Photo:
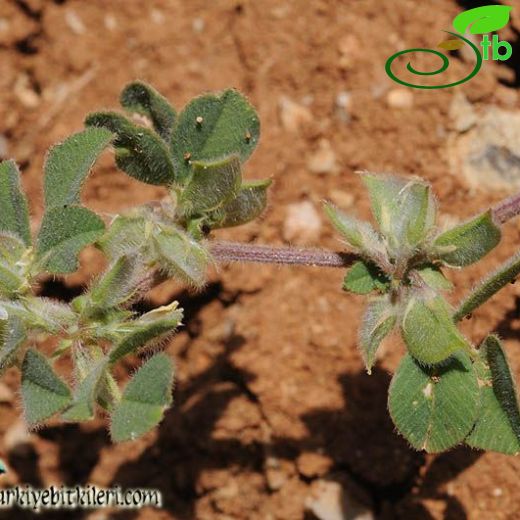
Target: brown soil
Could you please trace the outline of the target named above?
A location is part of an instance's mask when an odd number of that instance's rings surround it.
[[[303,507],[315,480],[322,477],[342,483],[349,494],[385,519],[506,519],[520,518],[519,459],[461,448],[434,457],[414,452],[394,431],[386,409],[387,386],[402,350],[397,340],[390,343],[371,377],[366,374],[355,346],[363,299],[341,293],[342,273],[338,270],[231,265],[212,273],[207,289],[196,295],[171,282],[153,292],[147,305],[155,305],[178,298],[186,310],[186,325],[167,349],[177,361],[178,379],[174,406],[158,430],[133,444],[111,445],[102,419],[82,427],[57,425],[38,431],[32,449],[9,457],[10,482],[115,485],[159,488],[164,494],[165,509],[112,513],[106,516],[90,513],[91,518],[188,519],[311,519]],[[263,127],[261,144],[248,165],[246,176],[274,178],[269,209],[262,221],[216,234],[219,238],[280,244],[287,204],[307,199],[318,207],[322,199],[338,197],[338,191],[353,195],[351,210],[368,219],[367,199],[354,172],[359,169],[418,174],[432,182],[441,200],[441,211],[462,218],[499,200],[505,193],[472,191],[459,176],[449,174],[447,144],[450,129],[449,106],[456,90],[413,91],[413,107],[393,108],[386,106],[387,91],[396,87],[384,74],[385,59],[398,49],[433,45],[458,11],[476,3],[436,0],[434,10],[430,2],[359,0],[355,2],[327,0],[217,0],[213,1],[137,0],[0,0],[0,64],[0,132],[7,140],[7,154],[21,164],[36,223],[41,214],[41,168],[46,148],[81,127],[84,116],[93,109],[115,106],[121,86],[136,77],[151,82],[179,107],[202,91],[234,86],[246,92],[259,111]],[[519,287],[510,287],[463,325],[470,338],[479,342],[489,330],[498,330],[505,340],[514,367],[520,377]],[[161,189],[144,187],[115,171],[109,155],[102,160],[85,190],[85,201],[96,210],[113,211],[160,196]],[[474,105],[495,105],[511,110],[518,107],[515,69],[489,62],[478,76],[460,88]],[[489,269],[517,249],[519,222],[510,224],[497,254],[453,278],[460,288],[454,298]],[[99,267],[99,257],[86,253],[81,274],[43,286],[47,295],[73,295]],[[306,161],[326,138],[337,156],[338,173],[312,174]],[[313,117],[292,131],[280,121],[280,100],[285,97],[307,108]],[[18,405],[1,404],[0,431],[4,431],[19,417]],[[325,220],[320,237],[312,244],[335,249],[340,245]],[[350,119],[340,116],[334,102],[341,91],[351,92]],[[82,518],[81,513],[53,513],[41,518]],[[462,76],[468,65],[456,58],[453,75]],[[1,518],[26,518],[28,513],[8,511]],[[508,29],[502,36],[514,42],[519,33]],[[17,377],[10,373],[9,384],[16,389]]]

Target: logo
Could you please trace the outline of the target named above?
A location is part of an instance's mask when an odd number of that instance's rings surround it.
[[[460,49],[466,44],[473,50],[476,60],[473,70],[463,79],[446,84],[436,85],[424,85],[411,83],[398,78],[392,69],[395,60],[406,54],[418,52],[432,54],[440,58],[442,62],[441,66],[433,71],[422,71],[415,69],[409,61],[405,68],[412,74],[423,77],[440,75],[449,68],[449,57],[435,49],[418,48],[408,49],[394,54],[387,60],[385,68],[388,75],[393,81],[408,87],[422,89],[438,89],[454,87],[470,80],[479,72],[484,61],[490,60],[501,61],[507,60],[512,56],[513,50],[511,44],[505,41],[501,41],[495,33],[491,39],[489,33],[497,31],[508,24],[512,7],[501,5],[490,5],[471,9],[460,14],[452,21],[456,32],[444,31],[453,37],[441,42],[438,47],[446,51],[452,51]],[[464,35],[469,34],[476,35],[483,35],[479,47]]]

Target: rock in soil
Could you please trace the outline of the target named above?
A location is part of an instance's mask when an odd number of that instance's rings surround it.
[[[322,480],[316,480],[311,487],[311,493],[307,498],[305,502],[306,509],[314,514],[320,520],[374,520],[373,513],[350,497],[346,493],[342,486],[337,482]]]
[[[280,118],[283,128],[291,132],[297,132],[301,128],[311,122],[313,118],[311,111],[307,107],[303,106],[284,96],[279,100]]]
[[[317,150],[311,155],[307,164],[308,167],[311,172],[320,174],[323,173],[336,173],[338,170],[336,158],[336,155],[329,141],[325,139],[322,139]]]
[[[286,241],[298,244],[308,244],[317,241],[320,235],[322,225],[320,216],[313,204],[309,201],[303,201],[298,203],[290,204],[287,208],[286,216],[283,229],[283,236]]]
[[[478,121],[469,131],[462,135],[455,134],[449,139],[448,148],[449,161],[452,174],[458,176],[462,175],[467,183],[472,188],[504,190],[515,191],[520,185],[520,150],[518,145],[520,141],[520,111],[508,111],[490,106],[479,116]]]

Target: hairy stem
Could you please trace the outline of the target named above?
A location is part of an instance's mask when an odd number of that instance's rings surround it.
[[[353,254],[313,249],[305,249],[289,247],[274,247],[266,245],[259,245],[220,241],[212,241],[209,245],[210,250],[214,258],[219,262],[243,262],[266,263],[315,266],[343,268],[351,265],[358,257]]]
[[[517,193],[502,201],[495,206],[492,211],[495,218],[500,224],[504,223],[519,215],[520,215],[520,193]]]

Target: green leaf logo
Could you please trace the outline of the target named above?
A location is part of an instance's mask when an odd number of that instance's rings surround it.
[[[460,14],[453,20],[453,25],[459,33],[464,34],[468,31],[472,34],[483,34],[497,31],[508,24],[512,7],[500,5],[490,5],[471,9]]]

